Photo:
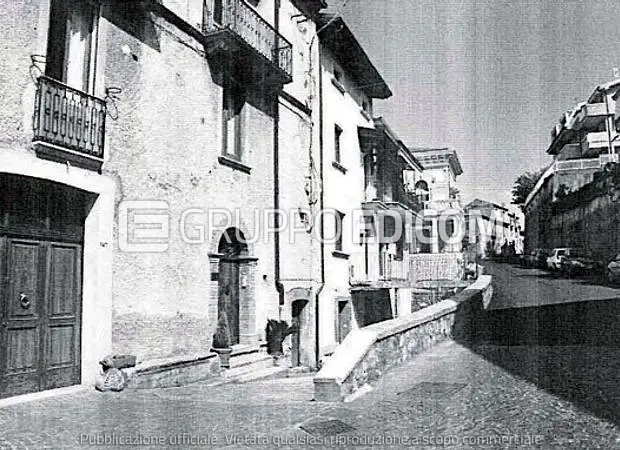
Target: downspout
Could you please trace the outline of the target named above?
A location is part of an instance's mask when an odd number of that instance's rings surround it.
[[[285,298],[284,287],[280,278],[280,230],[279,232],[280,223],[279,208],[280,210],[279,188],[279,89],[275,95],[274,114],[274,159],[273,163],[274,179],[274,226],[275,230],[274,239],[274,281],[275,287],[278,293],[279,304],[278,312],[279,320],[282,320],[282,311]],[[274,27],[277,33],[279,33],[279,28],[280,0],[274,0]],[[278,55],[277,51],[275,54]]]
[[[320,190],[319,211],[323,211],[324,207],[324,160],[323,149],[324,145],[323,126],[323,81],[322,70],[320,62],[321,56],[321,49],[319,44],[317,49],[318,75],[318,82],[319,136],[319,166]],[[325,251],[323,239],[324,233],[324,222],[322,214],[319,226],[320,260],[320,274],[321,284],[318,289],[315,296],[315,353],[317,368],[320,363],[320,295],[325,285]],[[312,54],[309,59],[312,61]]]

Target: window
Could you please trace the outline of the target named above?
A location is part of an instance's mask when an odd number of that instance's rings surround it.
[[[216,24],[222,26],[223,10],[222,0],[214,0],[213,3],[213,22]],[[205,6],[206,8],[207,4],[205,1]]]
[[[223,149],[222,153],[226,157],[241,161],[243,157],[244,121],[245,92],[242,86],[238,85],[231,80],[224,85],[223,96]]]
[[[84,92],[93,93],[94,83],[94,70],[96,54],[96,35],[99,10],[95,3],[85,0],[52,0],[50,11],[50,24],[49,28],[46,61],[46,75]]]
[[[341,142],[343,130],[338,125],[334,125],[334,154],[335,162],[339,163],[340,165],[341,161]]]
[[[419,180],[415,185],[415,191],[416,195],[421,202],[425,202],[429,201],[430,197],[429,187],[427,182],[423,180]]]
[[[336,211],[335,220],[335,231],[336,235],[335,246],[335,251],[339,252],[343,252],[343,225],[345,214],[339,211]]]

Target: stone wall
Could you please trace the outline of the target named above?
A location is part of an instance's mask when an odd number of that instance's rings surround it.
[[[364,386],[371,385],[381,378],[385,372],[411,359],[421,352],[439,342],[452,338],[465,341],[474,340],[480,331],[484,305],[488,305],[492,294],[491,277],[484,274],[472,285],[452,298],[441,302],[407,316],[374,324],[351,332],[314,378],[315,401],[340,401],[356,392]]]
[[[557,201],[553,206],[550,219],[550,239],[548,243],[548,247],[582,247],[590,250],[595,258],[608,263],[620,250],[620,233],[618,233],[618,225],[620,218],[620,169],[613,172],[598,174],[595,181],[570,194],[565,198]]]

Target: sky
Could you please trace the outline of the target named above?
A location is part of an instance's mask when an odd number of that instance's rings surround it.
[[[374,115],[384,117],[407,146],[426,146],[449,147],[457,151],[464,170],[457,182],[464,202],[476,197],[510,206],[510,192],[515,179],[525,171],[533,171],[549,164],[552,160],[546,153],[552,128],[564,112],[593,92],[597,85],[613,80],[613,67],[620,67],[620,4],[615,0],[350,0],[343,6],[342,0],[329,0],[330,11],[341,10],[343,17],[393,92],[391,99],[374,101]]]

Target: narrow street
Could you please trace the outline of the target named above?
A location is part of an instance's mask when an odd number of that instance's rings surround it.
[[[530,305],[527,293],[558,292],[564,283],[579,284],[565,280],[550,280],[534,271],[526,271],[492,263],[487,269],[496,276],[494,306],[503,308],[490,311],[482,343],[444,342],[406,365],[387,374],[371,392],[349,403],[337,404],[314,402],[311,376],[215,386],[200,383],[178,388],[128,391],[102,394],[93,390],[7,407],[0,409],[0,449],[122,447],[121,439],[142,440],[139,448],[406,448],[559,448],[607,449],[620,447],[620,390],[616,381],[620,366],[619,341],[579,342],[575,337],[559,343],[556,329],[546,335],[544,307],[511,307]],[[612,291],[594,285],[590,291],[580,284],[578,304],[595,309],[595,297],[601,306]],[[610,335],[597,331],[584,316],[574,317],[570,314],[562,316],[573,321],[566,327],[560,327],[568,337],[579,319],[583,319],[596,339],[608,339]],[[512,326],[510,334],[504,335],[501,321],[523,322],[525,327]],[[556,309],[567,294],[555,298],[543,297]],[[538,316],[537,320],[524,321],[523,310]],[[614,321],[618,317],[616,310],[606,310]],[[528,336],[515,337],[513,330],[519,330]],[[583,333],[574,332],[572,336],[583,337]]]
[[[491,262],[485,262],[485,271],[494,277],[495,294],[488,309],[518,308],[588,301],[607,300],[615,300],[620,299],[620,288],[611,286],[599,277],[593,276],[570,279],[545,271],[537,269],[526,269],[507,264]]]

